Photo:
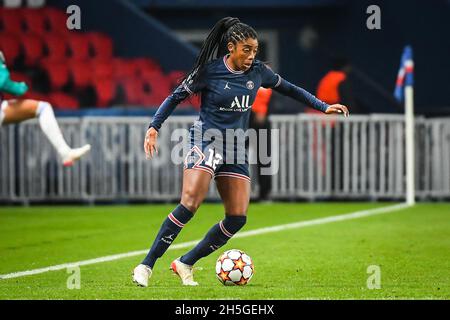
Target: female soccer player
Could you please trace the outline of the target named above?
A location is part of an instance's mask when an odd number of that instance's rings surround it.
[[[27,85],[22,82],[15,82],[10,79],[10,74],[5,61],[4,54],[0,51],[0,126],[14,123],[18,123],[35,117],[39,118],[39,123],[42,130],[48,139],[55,148],[60,156],[64,166],[71,166],[74,162],[84,155],[90,150],[91,146],[88,144],[80,148],[70,148],[67,144],[63,137],[59,127],[56,121],[52,107],[48,102],[25,99],[3,100],[1,96],[2,92],[18,96],[25,94],[28,89]]]
[[[194,67],[180,85],[161,105],[153,118],[145,137],[144,148],[148,158],[152,158],[157,151],[157,136],[162,124],[180,102],[195,93],[201,93],[201,108],[199,118],[190,129],[190,150],[185,160],[181,200],[179,204],[168,216],[163,223],[150,250],[144,260],[133,270],[133,281],[141,286],[147,286],[156,260],[161,257],[185,225],[193,216],[206,196],[211,179],[214,178],[225,209],[225,218],[210,229],[204,238],[191,250],[171,263],[171,269],[181,278],[183,285],[198,285],[193,278],[193,265],[201,258],[210,254],[222,246],[245,225],[250,196],[250,183],[247,156],[239,153],[245,144],[242,139],[236,143],[234,137],[227,139],[226,132],[233,129],[238,139],[240,134],[248,128],[250,109],[260,86],[276,90],[327,114],[340,113],[348,117],[348,111],[345,106],[337,104],[329,106],[306,91],[286,81],[255,58],[258,48],[257,34],[254,29],[235,18],[227,17],[217,22],[204,42]],[[226,55],[222,56],[222,46],[226,46]]]

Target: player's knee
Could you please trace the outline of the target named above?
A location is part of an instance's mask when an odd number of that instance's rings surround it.
[[[53,112],[53,109],[51,104],[47,102],[43,101],[39,101],[37,105],[36,114],[37,117],[39,117],[42,113],[47,111],[48,112]]]
[[[201,204],[201,200],[197,193],[192,190],[185,190],[182,195],[181,202],[182,205],[187,208],[190,212],[195,213]]]

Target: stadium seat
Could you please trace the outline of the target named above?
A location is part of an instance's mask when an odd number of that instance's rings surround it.
[[[123,87],[126,98],[126,104],[131,105],[141,105],[143,102],[143,85],[141,80],[137,79],[128,79],[127,81],[123,81],[121,85]]]
[[[69,30],[68,30],[66,25],[67,17],[65,13],[61,10],[51,7],[47,7],[43,9],[46,20],[48,26],[49,32],[62,34],[64,35],[69,33]]]
[[[142,80],[149,85],[152,92],[153,93],[157,95],[165,98],[166,97],[171,93],[171,86],[169,78],[161,74],[158,74],[154,74],[145,75],[147,76]]]
[[[49,102],[49,96],[38,92],[33,91],[31,87],[31,89],[25,93],[22,97],[22,98],[27,99],[31,99],[41,101],[45,101]]]
[[[145,105],[154,106],[160,105],[165,98],[170,94],[170,90],[169,79],[162,75],[158,75],[153,77],[147,77],[141,80],[142,81],[141,86],[142,89],[139,94],[143,96],[141,99]]]
[[[144,92],[142,95],[141,100],[141,105],[148,107],[157,107],[163,102],[165,97],[164,98],[158,95],[151,93]]]
[[[113,55],[113,43],[112,39],[108,36],[102,33],[96,32],[90,32],[86,34],[87,39],[88,39],[93,58],[101,60],[110,60]]]
[[[23,30],[23,28],[21,12],[22,9],[16,9],[2,8],[2,10],[0,10],[0,19],[2,27],[2,30],[7,32],[14,33],[21,33]]]
[[[82,33],[71,33],[67,38],[67,43],[69,48],[70,54],[72,60],[85,60],[90,58],[89,45],[89,39]]]
[[[65,86],[69,83],[69,69],[67,65],[67,62],[58,60],[46,59],[42,59],[40,66],[44,70],[48,77],[50,88],[53,90],[58,90]]]
[[[30,87],[32,83],[32,81],[30,77],[23,73],[14,71],[10,71],[10,79],[17,82],[24,82]]]
[[[25,27],[26,32],[36,34],[42,36],[47,32],[46,20],[43,9],[22,9],[21,14]]]
[[[68,55],[68,49],[65,37],[59,34],[49,33],[44,35],[43,39],[47,58],[54,60],[58,60],[65,59]]]
[[[90,67],[90,63],[87,61],[82,61],[70,60],[68,66],[69,64],[69,70],[72,81],[73,84],[76,89],[81,89],[91,84],[92,82],[92,71]]]
[[[4,31],[0,33],[0,47],[4,52],[9,64],[29,69],[34,78],[42,73],[44,77],[35,82],[36,89],[45,92],[50,91],[49,94],[39,96],[40,99],[47,98],[58,107],[71,108],[78,108],[82,106],[91,106],[95,102],[98,107],[106,107],[115,101],[121,101],[124,96],[127,104],[155,106],[160,104],[184,74],[182,71],[173,71],[168,75],[164,75],[161,67],[155,60],[144,57],[140,58],[122,58],[114,57],[114,48],[112,38],[106,34],[97,31],[85,32],[69,32],[66,26],[67,16],[64,11],[53,7],[35,8],[21,8],[9,9],[0,7],[0,26]],[[31,85],[31,78],[25,74],[13,72],[18,81],[24,81]],[[61,91],[77,94],[77,99]],[[28,93],[38,97],[39,93],[32,91]]]
[[[53,92],[55,93],[51,93],[48,97],[49,102],[57,109],[71,110],[75,110],[79,109],[79,103],[77,99],[72,96],[62,92]]]
[[[8,65],[14,65],[14,64],[16,60],[20,55],[20,43],[17,38],[9,34],[3,33],[1,34],[0,35],[0,50],[2,50],[5,56]]]
[[[129,61],[130,67],[134,69],[133,73],[134,73],[135,76],[141,76],[141,77],[145,74],[156,72],[154,73],[162,73],[161,67],[158,63],[151,59],[145,58],[137,58]]]
[[[93,78],[97,80],[109,79],[113,79],[114,77],[114,71],[113,64],[111,60],[90,60],[91,66],[91,71],[93,75]]]
[[[183,79],[186,73],[183,71],[178,70],[174,70],[174,71],[169,72],[167,76],[170,82],[171,90],[175,89],[179,84],[180,80]]]
[[[25,59],[25,66],[32,66],[36,65],[40,58],[43,57],[44,51],[44,45],[43,41],[39,36],[31,34],[22,33],[18,35],[24,55]]]
[[[134,77],[135,70],[134,68],[134,64],[131,63],[127,60],[119,58],[115,58],[112,63],[113,65],[114,77],[117,82],[122,83],[128,81],[129,79]]]
[[[94,88],[97,100],[95,104],[99,107],[105,107],[109,106],[116,94],[116,84],[113,79],[104,79],[100,81],[94,81],[92,85]]]

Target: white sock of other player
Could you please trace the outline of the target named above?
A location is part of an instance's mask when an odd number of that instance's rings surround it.
[[[62,158],[67,156],[71,149],[67,144],[62,134],[58,124],[55,117],[52,106],[47,102],[39,102],[36,114],[36,117],[38,117],[40,126],[42,130],[50,142],[54,147]]]

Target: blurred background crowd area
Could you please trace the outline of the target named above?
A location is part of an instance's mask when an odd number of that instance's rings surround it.
[[[266,62],[284,78],[323,98],[327,81],[340,83],[338,102],[349,104],[353,114],[403,112],[401,105],[392,97],[402,50],[405,45],[412,45],[415,57],[415,99],[416,113],[428,116],[450,115],[450,106],[448,72],[450,68],[450,18],[450,0],[438,0],[430,2],[416,0],[410,1],[294,0],[249,0],[245,1],[181,0],[2,0],[0,10],[0,48],[5,54],[13,80],[26,82],[31,88],[25,97],[48,101],[61,113],[72,113],[89,110],[142,110],[151,115],[171,92],[194,62],[199,47],[215,22],[225,16],[235,16],[256,29],[259,36],[260,50],[258,58]],[[275,92],[270,102],[269,113],[296,113],[306,111],[305,107]],[[378,5],[381,13],[381,29],[372,30],[367,27],[368,5]],[[80,9],[81,30],[68,30],[66,23],[71,14],[66,8],[76,4]],[[177,112],[194,113],[199,109],[199,97],[193,97],[177,107]],[[343,78],[333,77],[338,72]]]

